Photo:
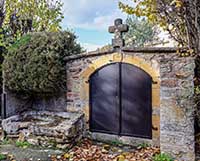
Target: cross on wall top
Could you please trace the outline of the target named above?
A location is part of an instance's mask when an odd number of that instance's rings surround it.
[[[125,42],[123,38],[123,34],[124,32],[128,32],[129,28],[129,26],[125,24],[124,25],[122,19],[116,19],[114,22],[114,26],[110,26],[109,29],[109,33],[114,33],[114,39],[112,39],[112,46],[115,48],[120,48],[124,46],[125,44]]]

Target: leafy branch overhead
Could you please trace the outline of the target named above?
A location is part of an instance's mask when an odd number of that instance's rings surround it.
[[[76,43],[76,36],[70,32],[67,31],[63,32],[50,32],[52,33],[43,32],[28,34],[24,36],[19,40],[14,43],[13,45],[8,48],[8,52],[6,56],[3,64],[3,68],[5,75],[5,80],[7,88],[12,91],[19,93],[22,93],[30,95],[47,94],[55,94],[60,91],[65,87],[65,66],[64,57],[71,55],[80,53],[81,49],[80,45]]]
[[[172,38],[178,42],[180,46],[189,47],[187,48],[193,49],[196,54],[200,54],[200,1],[196,0],[191,1],[189,0],[138,0],[134,0],[135,4],[136,5],[132,6],[125,4],[121,2],[119,3],[119,7],[125,12],[129,14],[133,14],[137,16],[142,16],[147,17],[149,21],[161,27],[165,30],[168,31]]]

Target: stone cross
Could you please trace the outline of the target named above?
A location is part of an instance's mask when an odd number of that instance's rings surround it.
[[[112,39],[112,46],[115,48],[120,48],[124,46],[125,44],[125,42],[123,38],[123,33],[128,31],[129,30],[129,26],[125,24],[124,25],[122,19],[116,19],[114,22],[114,26],[110,26],[109,29],[109,33],[114,33],[115,35],[114,34],[114,39]]]

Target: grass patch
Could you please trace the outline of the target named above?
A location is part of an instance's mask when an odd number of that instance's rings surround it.
[[[137,147],[139,149],[143,149],[149,147],[150,147],[150,145],[146,143],[141,143],[143,144],[138,144]]]
[[[174,161],[174,160],[170,155],[163,153],[159,153],[161,154],[158,154],[153,157],[153,161]]]
[[[2,154],[0,154],[0,161],[5,160],[7,158],[6,155]]]
[[[124,145],[123,142],[116,140],[112,141],[109,143],[114,146],[120,146]]]
[[[4,145],[11,144],[11,140],[10,140],[7,138],[6,138],[1,141],[1,145]]]
[[[31,146],[31,144],[30,143],[26,141],[22,142],[21,141],[17,141],[16,144],[17,147],[26,148]]]

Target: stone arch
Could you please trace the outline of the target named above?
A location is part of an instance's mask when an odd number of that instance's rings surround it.
[[[91,63],[81,74],[82,81],[81,86],[81,98],[84,102],[83,111],[84,112],[87,125],[85,126],[89,129],[89,114],[90,109],[89,102],[89,90],[90,92],[89,85],[89,80],[91,75],[98,69],[106,65],[113,63],[121,62],[133,65],[141,69],[151,76],[153,84],[152,85],[152,112],[153,110],[152,117],[152,138],[155,143],[155,145],[159,145],[160,131],[160,112],[155,112],[160,110],[160,69],[158,64],[160,64],[158,62],[154,62],[153,60],[149,62],[137,56],[130,55],[117,53],[101,56],[91,62]]]
[[[92,61],[92,63],[82,72],[81,76],[82,80],[81,88],[81,99],[85,102],[84,109],[83,109],[86,116],[86,122],[90,121],[89,120],[89,82],[88,82],[90,77],[95,71],[103,66],[113,63],[117,62],[121,62],[131,64],[143,70],[151,76],[152,78],[153,83],[152,88],[152,107],[159,107],[160,105],[160,80],[159,69],[156,69],[152,67],[152,65],[143,59],[136,56],[128,55],[117,53],[113,53],[113,54],[101,56],[98,58]]]
[[[152,68],[153,67],[149,64],[143,59],[135,56],[127,55],[123,56],[123,59],[122,56],[120,53],[114,53],[111,55],[106,55],[102,56],[99,58],[93,61],[92,62],[88,67],[81,75],[85,80],[89,79],[90,75],[94,72],[99,68],[103,66],[107,65],[111,63],[120,62],[122,62],[134,65],[135,66],[142,69],[143,70],[151,76],[154,82],[159,82],[159,72]]]

